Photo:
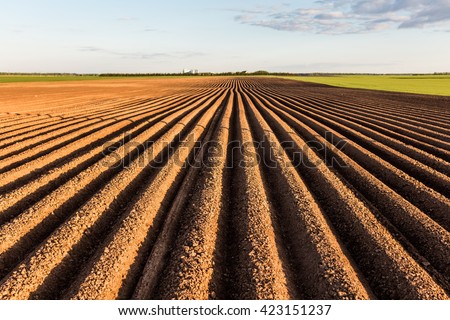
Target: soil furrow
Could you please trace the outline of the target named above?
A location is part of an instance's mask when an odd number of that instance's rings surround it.
[[[143,152],[127,167],[122,170],[97,193],[72,214],[70,218],[59,227],[31,254],[7,276],[0,286],[0,293],[4,294],[4,298],[30,298],[39,289],[41,295],[50,295],[55,293],[52,287],[68,283],[64,280],[67,275],[66,269],[70,269],[75,265],[72,256],[85,257],[81,254],[77,255],[76,251],[86,252],[95,248],[96,236],[100,231],[95,230],[103,229],[116,219],[122,210],[121,206],[128,202],[130,197],[152,172],[159,162],[154,163],[160,153],[169,151],[168,147],[173,140],[179,137],[180,132],[184,132],[188,123],[193,122],[198,115],[198,110],[194,110],[176,124],[149,147],[147,152]],[[166,124],[165,122],[160,124],[161,130]],[[23,273],[30,275],[24,277]],[[215,96],[208,100],[214,100]]]
[[[425,151],[433,154],[439,157],[448,162],[448,160],[450,157],[450,152],[439,146],[432,143],[434,142],[428,142],[422,141],[397,133],[390,129],[387,129],[381,126],[373,124],[369,122],[356,119],[352,119],[351,117],[346,117],[345,120],[358,124],[364,127],[367,127],[385,135],[393,138],[400,141],[414,146]],[[314,117],[315,114],[322,114],[327,118],[332,119],[339,122],[343,122],[343,118],[339,114],[335,115],[332,115],[326,112],[318,110],[314,107],[310,107],[303,105],[299,105],[289,97],[283,97],[289,100],[295,104],[304,112],[309,112],[310,115]]]
[[[145,122],[137,125],[130,125],[114,132],[112,137],[108,139],[107,145],[100,145],[86,153],[74,158],[70,161],[59,167],[53,169],[24,185],[20,187],[15,187],[12,191],[3,193],[0,197],[0,224],[8,220],[19,213],[23,209],[25,204],[33,202],[33,199],[37,199],[41,198],[59,186],[100,160],[107,164],[111,164],[115,162],[111,160],[101,160],[106,156],[115,151],[117,156],[122,155],[140,144],[135,140],[125,146],[126,151],[116,150],[131,139],[149,129],[160,121],[164,120],[171,119],[169,116],[175,112],[177,116],[187,113],[189,109],[184,110],[182,105],[180,109],[174,108],[161,115],[149,119]],[[119,138],[115,143],[111,140]],[[126,160],[131,159],[128,155]],[[114,164],[113,167],[118,167]]]
[[[384,160],[355,143],[351,140],[330,128],[322,124],[320,124],[298,112],[293,111],[288,107],[277,105],[295,117],[313,128],[317,133],[342,150],[342,151],[383,182],[431,217],[448,230],[450,230],[450,218],[446,212],[450,212],[450,200],[434,190],[426,186],[415,178],[408,175]]]
[[[336,169],[357,190],[379,210],[381,214],[391,221],[418,250],[426,258],[444,275],[450,274],[450,265],[446,257],[450,256],[450,233],[437,224],[421,211],[373,176],[330,142],[320,136],[306,124],[296,119],[285,112],[278,109],[262,97],[266,107],[272,109],[285,121],[297,131],[304,140],[318,143],[326,148],[316,149],[324,162]],[[420,262],[425,268],[429,265],[428,261],[422,260]]]
[[[37,119],[35,124],[29,122],[22,125],[1,133],[0,138],[2,143],[2,147],[10,140],[18,139],[23,137],[37,135],[44,133],[50,128],[66,123],[77,120],[87,120],[96,116],[103,116],[106,114],[121,110],[126,109],[137,104],[142,101],[132,102],[128,104],[124,104],[123,102],[118,103],[112,103],[103,107],[103,108],[99,110],[93,109],[87,110],[83,112],[79,112],[74,115],[70,116],[66,114],[51,114],[45,115],[44,121]]]
[[[202,161],[199,176],[191,192],[192,197],[183,213],[182,220],[175,245],[172,244],[175,231],[175,224],[171,221],[166,221],[156,243],[152,250],[135,291],[133,297],[137,299],[148,299],[154,296],[156,288],[159,282],[160,290],[156,295],[168,299],[200,299],[217,298],[220,285],[214,277],[214,268],[219,268],[217,246],[219,230],[219,217],[226,209],[224,205],[223,177],[225,173],[226,159],[229,136],[230,119],[233,106],[234,95],[231,94],[224,109],[224,113],[212,141],[202,147],[205,162]],[[168,258],[167,267],[163,267]],[[202,153],[198,156],[203,160]],[[160,277],[164,271],[164,277]]]
[[[212,118],[217,118],[216,112],[222,102],[223,97],[218,100],[204,113],[188,136],[182,140],[180,145],[164,166],[160,169],[152,180],[138,196],[137,201],[127,208],[123,219],[107,239],[103,248],[97,252],[92,261],[80,274],[77,280],[68,293],[66,297],[74,299],[120,299],[126,298],[136,281],[136,271],[134,275],[134,280],[127,277],[134,264],[142,265],[143,258],[139,251],[148,251],[152,234],[157,227],[158,216],[165,212],[173,197],[177,186],[182,180],[186,162],[197,142],[201,141]],[[186,198],[186,193],[181,196]],[[101,288],[97,283],[102,283]]]
[[[436,171],[396,150],[386,146],[385,141],[378,142],[358,131],[352,128],[352,126],[346,126],[331,119],[323,115],[307,112],[294,106],[285,103],[285,105],[292,106],[294,110],[301,114],[312,117],[336,130],[357,143],[361,146],[377,155],[382,159],[388,162],[427,185],[429,187],[448,197],[450,196],[450,179],[448,175]],[[327,126],[325,133],[332,133]]]
[[[151,112],[150,113],[142,112],[130,117],[132,115],[126,115],[119,119],[109,120],[110,125],[103,123],[99,124],[97,129],[88,128],[86,133],[79,136],[74,137],[72,142],[62,142],[63,148],[58,145],[50,147],[50,154],[48,149],[43,152],[44,156],[39,154],[31,157],[32,161],[29,159],[20,161],[15,164],[13,169],[0,174],[0,189],[9,183],[16,181],[23,176],[31,173],[36,174],[42,171],[56,166],[62,163],[66,159],[72,158],[84,150],[107,141],[102,135],[107,136],[123,127],[127,125],[135,125],[148,120],[149,116],[158,115],[174,108],[169,105],[166,110],[160,110],[155,113]],[[176,107],[181,109],[184,105]],[[190,101],[185,104],[189,105]],[[33,171],[36,167],[37,169]]]
[[[278,219],[282,229],[282,233],[287,239],[289,251],[293,257],[291,264],[297,268],[297,282],[305,297],[309,299],[368,299],[372,294],[350,262],[341,245],[334,236],[329,223],[313,197],[293,166],[291,161],[284,151],[282,146],[269,126],[257,110],[252,100],[248,98],[247,102],[249,106],[249,116],[258,135],[258,141],[261,145],[260,158],[265,164],[267,174],[271,183],[271,191],[279,206]],[[258,104],[259,100],[254,97],[254,101]]]
[[[237,297],[241,299],[287,299],[296,297],[297,295],[290,271],[282,253],[273,228],[273,208],[268,199],[260,169],[253,140],[245,114],[242,99],[238,91],[237,96],[237,126],[240,151],[236,155],[233,179],[233,198],[231,209],[233,213],[232,221],[236,237],[236,251],[234,272],[236,273],[236,281],[235,285]]]
[[[363,299],[450,299],[450,97],[340,88],[268,77],[199,77],[126,79],[52,83],[2,84],[0,108],[0,299]]]
[[[103,123],[114,120],[119,121],[125,118],[129,118],[133,116],[151,111],[157,112],[160,108],[158,106],[156,109],[150,108],[146,105],[139,105],[134,107],[126,108],[117,112],[105,113],[105,116],[97,117],[90,117],[82,121],[77,121],[77,123],[72,126],[68,126],[49,134],[50,138],[44,134],[34,139],[27,139],[13,143],[10,147],[0,150],[0,154],[1,158],[11,158],[11,163],[16,157],[23,158],[37,153],[41,150],[46,150],[46,143],[49,145],[57,143],[72,136],[75,136],[86,129],[90,129],[100,127]],[[18,154],[18,156],[12,157],[10,156]]]
[[[293,147],[288,149],[290,156],[299,172],[317,198],[322,208],[327,215],[355,260],[359,268],[364,274],[377,297],[385,299],[399,299],[400,297],[412,299],[444,299],[449,298],[445,292],[419,264],[410,256],[378,221],[367,205],[357,197],[351,189],[336,174],[332,172],[307,144],[295,134],[289,128],[280,118],[271,111],[267,110],[272,119],[269,123],[276,134],[284,141],[293,141]],[[301,155],[301,160],[295,158]]]

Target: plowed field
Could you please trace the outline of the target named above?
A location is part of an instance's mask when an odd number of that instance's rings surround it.
[[[195,79],[104,81],[70,84],[17,84],[1,86],[0,109],[0,299],[449,299],[450,289],[450,98],[343,89],[270,78],[199,78]]]

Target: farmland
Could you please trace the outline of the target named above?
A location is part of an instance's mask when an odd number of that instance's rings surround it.
[[[328,76],[310,76],[286,77],[286,78],[300,81],[304,81],[318,83],[340,87],[349,88],[354,88],[400,92],[401,92],[436,95],[450,96],[450,75],[332,75]]]
[[[0,72],[0,84],[5,83],[39,82],[58,82],[75,81],[98,80],[112,80],[116,79],[120,80],[134,78],[132,79],[137,79],[154,78],[152,79],[173,78],[188,77],[188,75],[174,74],[165,74],[158,75],[154,74],[116,75],[110,75],[106,74],[98,75],[70,74],[2,74]]]
[[[450,97],[442,97],[345,89],[274,78],[241,78],[210,77],[189,79],[113,80],[64,83],[15,83],[3,85],[0,103],[0,299],[449,299],[450,286]]]
[[[31,75],[33,74],[25,75],[10,75],[0,74],[0,83],[4,83],[27,82],[38,82],[61,81],[72,81],[95,80],[100,80],[101,78],[95,75],[91,76],[83,75],[82,76],[78,75]]]

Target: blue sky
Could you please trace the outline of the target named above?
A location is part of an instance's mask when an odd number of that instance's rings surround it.
[[[226,1],[204,0],[195,1],[105,0],[27,0],[0,0],[0,72],[67,72],[90,73],[113,72],[180,72],[184,67],[215,72],[225,71],[260,70],[302,72],[450,72],[450,0],[370,0],[292,1],[284,0],[242,1],[230,0]]]

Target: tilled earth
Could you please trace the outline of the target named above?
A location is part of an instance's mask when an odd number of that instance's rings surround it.
[[[449,299],[450,285],[450,98],[344,89],[271,78],[198,78],[194,79],[125,80],[50,84],[17,84],[0,86],[0,110],[0,299]]]

